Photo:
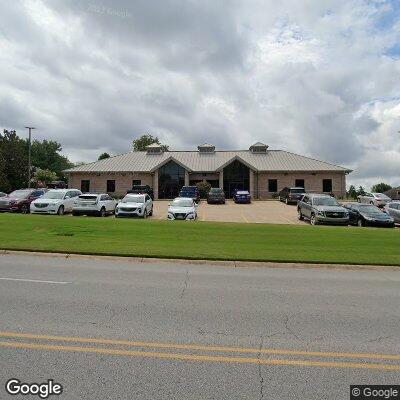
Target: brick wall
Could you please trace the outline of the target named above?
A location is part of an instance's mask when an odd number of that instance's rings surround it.
[[[141,184],[153,187],[153,176],[149,173],[132,173],[130,172],[126,173],[105,174],[103,173],[99,174],[95,173],[87,174],[89,173],[70,173],[68,181],[69,188],[81,189],[81,180],[90,180],[90,192],[100,192],[102,193],[107,191],[107,180],[115,180],[115,192],[110,194],[118,195],[121,196],[126,194],[127,190],[132,188],[132,180],[141,180]]]
[[[337,196],[343,196],[346,192],[346,175],[342,173],[329,172],[325,173],[322,172],[313,174],[311,173],[300,173],[294,172],[290,173],[262,173],[254,174],[255,196],[261,199],[272,198],[273,193],[268,192],[268,179],[277,179],[278,192],[285,187],[291,187],[295,186],[295,179],[304,179],[306,191],[310,192],[321,193],[323,192],[323,179],[332,179],[332,192]]]

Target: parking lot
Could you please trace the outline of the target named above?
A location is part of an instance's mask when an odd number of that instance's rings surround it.
[[[250,204],[236,204],[232,201],[228,200],[225,205],[213,204],[209,204],[205,201],[200,202],[198,210],[198,220],[203,221],[234,222],[249,223],[293,224],[305,224],[297,219],[297,210],[295,205],[286,205],[277,201],[255,201]],[[156,201],[154,203],[154,219],[166,219],[169,201]]]

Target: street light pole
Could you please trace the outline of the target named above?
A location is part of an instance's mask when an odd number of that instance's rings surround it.
[[[32,187],[31,186],[31,131],[36,128],[34,127],[24,127],[29,130],[29,143],[28,160],[28,188]]]

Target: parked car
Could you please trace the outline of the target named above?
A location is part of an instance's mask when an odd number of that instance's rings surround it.
[[[299,220],[308,219],[312,225],[324,224],[345,225],[349,225],[349,214],[347,210],[339,204],[335,198],[328,195],[318,194],[307,194],[307,192],[298,203],[297,207]]]
[[[251,196],[248,190],[237,190],[234,192],[233,199],[235,203],[246,203],[248,204],[251,203]]]
[[[394,227],[394,220],[391,216],[387,214],[377,207],[370,204],[348,203],[343,206],[349,211],[349,221],[351,225],[356,225],[360,227],[366,226],[389,227]]]
[[[7,196],[0,198],[0,211],[19,212],[25,214],[29,213],[30,207],[31,202],[39,198],[45,194],[45,189],[20,189],[12,192]]]
[[[2,192],[0,192],[0,197],[5,197],[8,195],[6,193]]]
[[[192,198],[197,204],[200,200],[200,193],[197,187],[195,186],[183,186],[179,193],[179,197],[186,198]]]
[[[386,204],[385,209],[384,209],[386,213],[392,217],[394,219],[395,223],[400,223],[400,201],[393,201],[391,202]]]
[[[64,214],[72,211],[74,203],[77,197],[82,194],[80,190],[74,189],[51,189],[45,193],[42,197],[38,199],[33,201],[30,206],[30,212],[36,214],[51,214],[64,215]]]
[[[168,209],[167,220],[197,220],[197,209],[198,205],[193,198],[188,198],[178,197],[173,200]]]
[[[207,203],[210,204],[216,203],[221,204],[225,204],[226,200],[224,191],[220,188],[211,188],[207,195]]]
[[[68,186],[66,182],[62,181],[53,181],[48,184],[47,183],[47,188],[50,189],[66,189]]]
[[[88,215],[95,215],[99,216],[104,217],[115,212],[117,201],[105,193],[99,194],[86,193],[81,195],[75,200],[72,211],[73,216]]]
[[[127,194],[147,194],[150,196],[151,200],[154,200],[154,193],[152,188],[148,185],[134,185],[131,189],[127,191]]]
[[[297,204],[298,201],[302,199],[302,198],[305,193],[305,189],[301,187],[285,187],[278,193],[278,197],[279,201],[284,202],[288,205],[289,203],[293,203]]]
[[[383,207],[392,200],[389,197],[382,193],[367,193],[364,195],[358,195],[357,199],[359,203],[365,203],[374,205],[378,207]]]
[[[153,215],[153,202],[149,194],[127,194],[117,205],[115,209],[115,217],[137,217],[146,218]]]

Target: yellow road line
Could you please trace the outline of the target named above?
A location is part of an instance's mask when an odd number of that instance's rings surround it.
[[[250,364],[265,365],[290,366],[323,367],[361,369],[368,369],[394,371],[400,371],[400,365],[375,364],[367,363],[339,362],[312,361],[304,360],[262,359],[255,358],[235,357],[213,356],[184,354],[163,352],[151,352],[113,349],[90,347],[48,345],[31,343],[9,342],[0,342],[0,347],[9,348],[57,351],[72,352],[90,353],[123,356],[151,358],[168,359],[174,360],[189,361],[215,362],[224,363]]]
[[[400,354],[381,354],[359,353],[326,352],[314,351],[305,351],[278,349],[264,349],[260,350],[256,348],[246,348],[223,346],[166,343],[120,340],[96,338],[87,338],[32,334],[28,333],[0,332],[0,337],[10,338],[57,341],[82,343],[118,345],[138,347],[170,349],[193,350],[212,352],[246,353],[253,354],[271,354],[276,355],[299,356],[311,357],[334,358],[374,359],[391,360],[400,360]]]

